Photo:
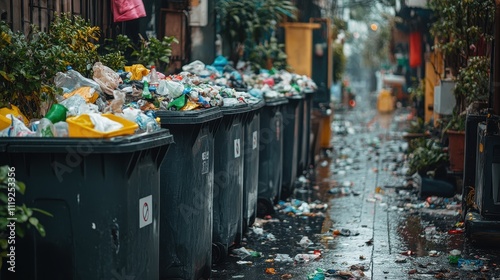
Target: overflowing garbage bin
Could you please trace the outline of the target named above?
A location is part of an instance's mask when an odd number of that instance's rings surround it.
[[[243,149],[244,145],[244,121],[248,112],[252,110],[251,106],[242,103],[237,105],[220,107],[223,115],[221,123],[215,135],[214,182],[213,205],[213,242],[212,261],[216,263],[222,260],[226,256],[229,249],[234,244],[239,243],[242,237],[243,225],[242,221],[243,211],[244,153]]]
[[[89,138],[40,138],[32,137],[0,138],[0,165],[8,165],[15,169],[15,180],[26,183],[25,195],[17,197],[16,204],[42,209],[53,216],[36,215],[40,222],[45,228],[46,236],[42,237],[33,230],[26,231],[23,238],[16,238],[15,250],[16,260],[16,278],[24,279],[159,279],[159,241],[160,167],[174,138],[166,129],[151,133],[105,139]]]
[[[264,100],[260,100],[250,105],[252,109],[246,116],[244,122],[244,173],[243,196],[243,233],[252,225],[256,217],[259,179],[259,152],[260,124],[261,110],[265,104]]]
[[[260,150],[258,167],[259,169],[259,176],[257,210],[257,216],[260,217],[273,213],[275,200],[279,199],[281,190],[282,182],[283,148],[284,137],[283,136],[283,111],[288,101],[285,97],[266,100],[265,107],[261,110],[259,149]]]
[[[282,187],[280,195],[281,199],[285,200],[293,193],[295,181],[297,178],[297,170],[299,154],[299,138],[302,138],[299,134],[300,124],[302,121],[300,118],[300,109],[303,105],[304,98],[303,95],[293,95],[288,97],[288,102],[284,108],[283,113],[283,127],[284,133],[282,174]]]
[[[214,143],[215,133],[221,121],[222,114],[218,107],[188,111],[160,111],[156,114],[161,120],[161,126],[168,129],[174,135],[176,142],[169,150],[167,154],[168,161],[163,164],[160,170],[161,178],[160,199],[161,203],[160,214],[160,279],[207,279],[211,276],[212,254],[212,233],[213,221],[212,214],[214,163]]]

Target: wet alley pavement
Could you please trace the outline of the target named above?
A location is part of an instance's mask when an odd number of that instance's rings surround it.
[[[262,219],[257,219],[253,227],[249,229],[240,247],[235,248],[225,261],[212,267],[212,279],[323,279],[322,274],[329,279],[500,279],[500,270],[496,267],[500,262],[500,249],[471,243],[466,238],[460,223],[460,195],[451,198],[429,197],[419,198],[417,190],[406,175],[405,152],[407,144],[402,137],[410,111],[401,108],[392,114],[380,115],[373,106],[374,102],[366,95],[358,98],[358,106],[351,110],[336,112],[332,124],[332,151],[326,151],[318,158],[316,169],[300,178],[294,196],[286,202],[280,202],[276,207],[276,213]]]

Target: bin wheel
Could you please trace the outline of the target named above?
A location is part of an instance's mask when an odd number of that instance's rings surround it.
[[[227,255],[226,247],[221,243],[219,242],[214,242],[216,243],[212,243],[212,263],[215,264],[221,263],[226,257]]]
[[[258,199],[257,206],[257,217],[262,218],[266,216],[274,213],[274,207],[272,203],[269,199]]]

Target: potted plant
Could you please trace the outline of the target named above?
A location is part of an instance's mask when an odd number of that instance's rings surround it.
[[[440,178],[444,176],[445,168],[448,163],[448,154],[444,151],[442,146],[437,140],[430,138],[418,138],[411,141],[408,159],[408,170],[407,175],[412,175],[416,173],[423,177]]]
[[[257,45],[251,50],[249,55],[248,60],[253,70],[257,72],[261,69],[265,69],[270,70],[274,68],[278,70],[287,69],[288,65],[286,60],[287,56],[283,49],[284,49],[284,44],[279,44],[276,38],[273,35],[269,40]]]

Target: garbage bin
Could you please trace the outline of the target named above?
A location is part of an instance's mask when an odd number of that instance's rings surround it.
[[[260,100],[254,104],[250,104],[252,110],[246,114],[244,122],[244,134],[245,132],[244,141],[244,173],[243,196],[243,234],[252,225],[255,219],[257,211],[258,183],[259,175],[258,177],[259,169],[259,149],[260,123],[261,109],[265,104],[264,100]]]
[[[42,237],[32,230],[26,231],[24,238],[16,238],[16,278],[24,279],[159,279],[159,205],[160,167],[173,138],[167,130],[161,130],[153,133],[106,139],[72,138],[0,138],[0,165],[8,165],[15,168],[15,179],[25,183],[27,187],[25,195],[17,198],[16,205],[24,203],[29,207],[39,208],[51,213],[53,217],[42,215],[38,216],[41,224],[45,227],[46,236]]]
[[[279,199],[281,190],[282,180],[283,150],[283,109],[289,101],[285,98],[274,98],[276,99],[266,100],[265,107],[261,110],[259,148],[259,177],[257,209],[257,217],[263,217],[274,212],[274,204],[276,199]]]
[[[288,97],[288,102],[284,108],[283,115],[284,134],[282,176],[282,187],[280,197],[284,200],[288,198],[293,193],[295,180],[297,179],[297,168],[299,153],[298,155],[299,139],[299,126],[302,121],[300,118],[300,109],[303,103],[304,97],[301,95],[296,95]]]
[[[161,177],[160,200],[161,204],[160,213],[160,279],[191,279],[210,278],[212,262],[212,229],[213,225],[212,212],[214,164],[214,137],[221,120],[222,114],[218,107],[200,110],[186,111],[160,111],[156,114],[161,120],[161,126],[168,129],[174,135],[176,142],[169,150],[167,154],[168,161],[163,164],[160,170]]]
[[[213,207],[213,241],[212,262],[217,263],[224,259],[227,254],[229,247],[240,242],[242,237],[243,187],[244,159],[244,154],[242,148],[244,145],[244,120],[246,115],[252,108],[246,104],[239,104],[234,106],[220,107],[223,115],[221,123],[215,135],[214,180]]]
[[[304,91],[304,100],[301,108],[299,113],[301,117],[302,122],[299,129],[300,140],[299,151],[299,158],[297,174],[301,175],[308,170],[310,164],[309,155],[310,146],[311,140],[311,117],[312,109],[313,91]]]

